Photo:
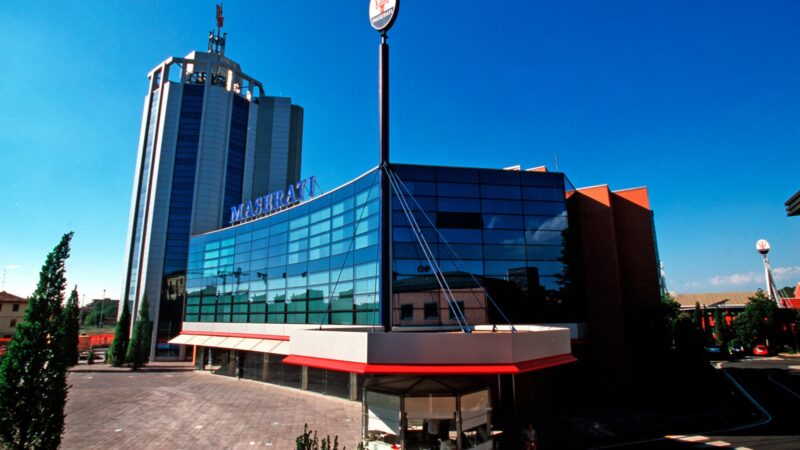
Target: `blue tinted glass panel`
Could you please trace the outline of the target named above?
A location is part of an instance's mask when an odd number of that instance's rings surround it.
[[[192,258],[199,273],[194,283],[211,297],[227,292],[226,301],[219,305],[211,298],[210,310],[186,310],[186,316],[213,322],[298,323],[326,323],[353,324],[367,317],[374,319],[379,318],[376,299],[378,247],[378,179],[376,171],[355,183],[360,189],[354,189],[352,184],[284,212],[279,213],[245,224],[196,237],[192,241]],[[359,292],[373,296],[360,302],[358,308],[365,314],[356,315],[353,274],[358,266]]]

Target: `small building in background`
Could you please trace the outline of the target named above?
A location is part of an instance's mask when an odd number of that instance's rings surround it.
[[[743,310],[745,306],[749,301],[749,298],[755,296],[757,291],[738,291],[728,292],[706,293],[675,294],[675,299],[680,305],[682,311],[690,311],[694,309],[697,304],[710,310],[718,308],[733,312]]]
[[[16,331],[16,327],[22,320],[28,304],[28,300],[9,293],[5,291],[0,291],[0,338],[12,338]]]

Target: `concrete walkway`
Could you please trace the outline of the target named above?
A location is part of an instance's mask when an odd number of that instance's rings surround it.
[[[68,382],[71,386],[66,409],[66,424],[62,444],[63,449],[239,449],[268,448],[284,450],[294,449],[294,439],[303,432],[304,422],[321,435],[339,435],[340,448],[355,449],[360,436],[361,404],[303,391],[194,371],[190,365],[182,363],[155,363],[137,372],[113,368],[103,364],[79,365],[70,372]]]

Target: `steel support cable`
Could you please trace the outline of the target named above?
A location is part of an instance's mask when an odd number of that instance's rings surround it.
[[[429,264],[434,268],[434,275],[438,283],[444,294],[450,308],[453,312],[454,316],[463,332],[468,332],[469,326],[466,320],[457,305],[444,276],[436,263],[432,251],[425,240],[421,229],[412,214],[409,205],[402,196],[402,192],[391,175],[387,177],[399,194],[398,199],[415,236],[417,239]]]
[[[410,206],[405,199],[405,195],[400,188],[397,175],[392,173],[392,179],[397,187],[398,194],[398,199],[404,204],[407,211],[407,216],[416,228],[421,239],[421,246],[425,247],[429,253],[434,265],[446,288],[445,295],[449,305],[453,311],[456,318],[460,317],[463,321],[465,328],[470,329],[469,324],[464,315],[455,298],[443,272],[437,262],[429,245],[426,240],[419,224],[414,216]],[[409,191],[409,196],[413,197]],[[449,292],[449,299],[447,297]]]
[[[445,297],[448,301],[448,306],[450,306],[450,302],[447,296],[447,291],[440,276],[439,271],[436,270],[436,266],[434,262],[435,259],[430,251],[430,248],[425,246],[423,243],[424,236],[422,236],[421,230],[414,226],[413,219],[409,217],[409,213],[408,204],[401,199],[398,194],[398,199],[408,222],[411,227],[413,233],[419,244],[425,258],[430,265],[434,267],[434,276],[442,291],[445,295]],[[396,186],[393,179],[387,175],[391,185]],[[460,318],[456,316],[459,323],[459,327],[463,329],[463,328]]]
[[[330,293],[328,306],[324,315],[319,325],[319,329],[320,331],[331,313],[333,298],[339,283],[342,274],[347,262],[347,258],[351,250],[356,237],[356,232],[358,231],[358,227],[367,209],[366,206],[373,190],[375,186],[374,179],[367,194],[367,200],[362,208],[358,218],[354,223],[353,236],[350,240],[344,259],[331,293]],[[376,170],[374,178],[377,178],[377,176],[380,172]],[[355,201],[355,196],[354,199],[354,208],[356,208]],[[372,327],[376,326],[373,321]]]
[[[429,245],[422,232],[421,228],[416,220],[394,175],[387,169],[388,178],[395,187],[398,194],[397,196],[405,213],[411,227],[422,248],[428,262],[434,270],[434,274],[442,289],[449,306],[453,312],[456,319],[463,332],[469,332],[470,327],[460,308],[456,302],[454,296],[445,276],[438,264]]]
[[[399,177],[395,175],[400,185],[409,195],[426,220],[436,232],[440,239],[442,240],[453,255],[463,267],[463,261],[449,243],[444,237],[425,212],[421,205],[416,200],[407,187]],[[511,332],[517,332],[513,324],[509,319],[504,312],[494,300],[485,288],[484,289],[487,297],[496,310],[497,310],[502,317],[511,327]],[[466,271],[477,285],[483,287],[477,278],[470,271]]]
[[[469,325],[461,309],[456,302],[455,298],[443,272],[438,264],[419,224],[414,216],[408,203],[405,199],[405,196],[397,183],[396,175],[392,173],[392,178],[399,193],[398,198],[400,200],[409,221],[412,225],[412,229],[416,228],[416,232],[423,251],[427,250],[435,270],[435,271],[441,279],[444,285],[446,298],[456,318],[460,317],[463,322],[465,327],[469,328]],[[449,292],[449,298],[446,297]]]

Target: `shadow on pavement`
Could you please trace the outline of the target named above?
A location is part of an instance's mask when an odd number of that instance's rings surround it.
[[[143,373],[181,372],[190,372],[194,371],[194,367],[190,364],[186,363],[156,363],[156,364],[144,366],[135,371],[128,367],[113,367],[106,364],[96,364],[90,365],[82,364],[74,367],[69,370],[70,373],[97,373],[120,374],[129,374],[138,372]]]

